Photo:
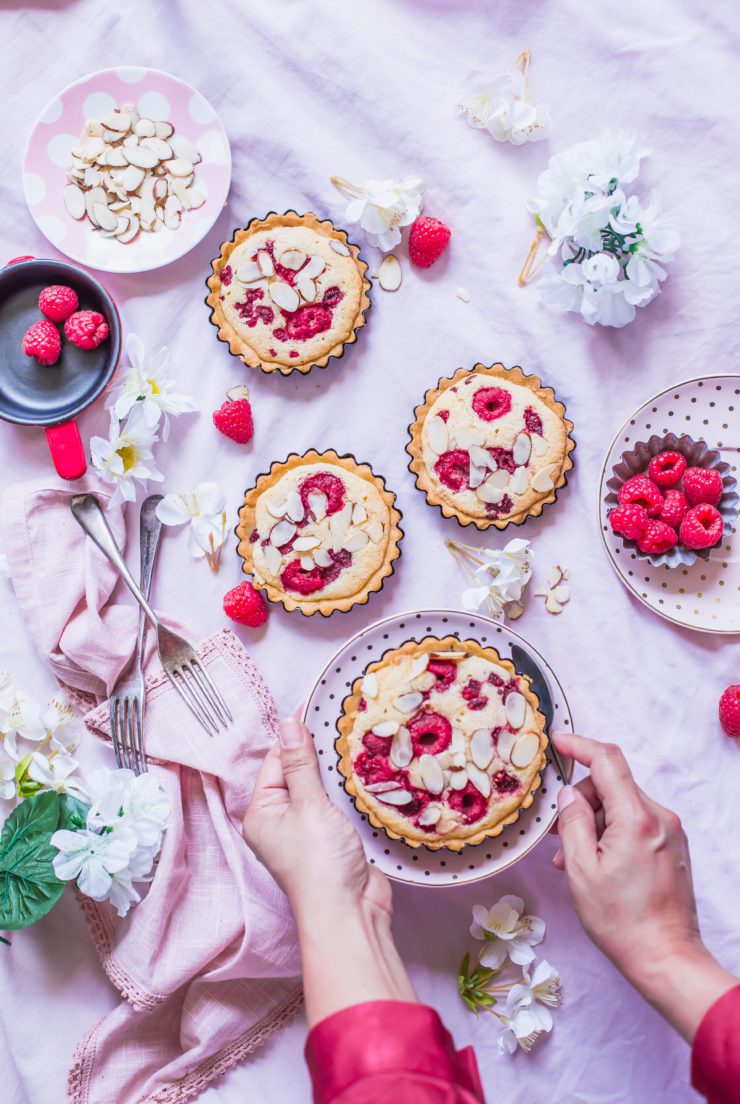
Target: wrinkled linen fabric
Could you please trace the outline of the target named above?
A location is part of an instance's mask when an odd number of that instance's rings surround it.
[[[297,1015],[302,1003],[296,933],[286,898],[241,838],[241,825],[263,756],[275,737],[276,708],[264,681],[239,641],[226,629],[200,644],[199,654],[234,717],[227,734],[207,737],[165,675],[150,643],[146,674],[145,735],[151,770],[169,799],[170,815],[155,873],[140,903],[121,919],[110,904],[79,897],[103,969],[123,999],[119,1007],[96,1022],[79,1042],[72,1060],[66,1100],[71,1104],[185,1104]],[[70,698],[80,706],[93,705],[84,718],[88,730],[110,745],[108,692],[134,642],[136,610],[110,600],[118,575],[71,516],[70,499],[78,488],[27,484],[11,486],[3,498],[0,526],[16,596],[30,632]],[[121,509],[107,510],[117,542],[123,545],[124,521]],[[101,488],[89,479],[86,486],[108,505]]]
[[[60,87],[103,66],[138,63],[164,69],[193,83],[214,104],[231,138],[235,168],[229,206],[202,244],[169,268],[136,276],[102,276],[121,308],[124,326],[154,344],[169,343],[181,389],[197,396],[203,414],[182,416],[156,454],[167,491],[187,490],[208,478],[222,485],[233,522],[244,490],[274,460],[315,447],[353,453],[385,477],[403,509],[404,551],[396,571],[367,605],[325,621],[272,610],[265,630],[237,629],[285,714],[303,702],[320,670],[347,638],[377,618],[413,608],[458,607],[467,581],[442,544],[446,536],[500,548],[511,534],[464,532],[427,505],[407,468],[407,427],[427,389],[462,365],[500,361],[540,374],[566,404],[575,425],[575,468],[556,505],[515,532],[531,541],[537,559],[532,591],[557,561],[569,567],[573,600],[558,618],[531,597],[516,628],[548,657],[565,689],[578,731],[622,745],[642,786],[679,812],[689,836],[703,933],[713,952],[740,974],[740,887],[733,845],[740,831],[740,754],[716,723],[721,689],[740,678],[736,640],[694,633],[660,619],[633,599],[617,579],[600,543],[595,502],[604,455],[618,429],[644,401],[677,380],[739,369],[736,312],[740,259],[735,246],[738,14],[730,0],[700,6],[687,0],[624,0],[617,10],[572,1],[380,0],[364,5],[305,0],[262,5],[131,0],[121,7],[79,0],[63,4],[1,5],[5,110],[1,114],[0,217],[5,254],[57,255],[28,215],[19,185],[23,146],[35,118]],[[572,911],[563,877],[550,866],[557,842],[549,837],[520,863],[490,881],[442,891],[396,885],[396,938],[422,1000],[438,1010],[459,1047],[473,1042],[488,1100],[574,1104],[688,1104],[700,1099],[689,1085],[689,1050],[589,943]],[[426,178],[425,211],[452,226],[451,247],[432,269],[414,270],[402,245],[403,284],[394,295],[375,288],[367,325],[342,359],[299,379],[269,377],[247,369],[218,342],[202,301],[211,259],[234,228],[270,210],[315,210],[340,222],[344,202],[328,182],[332,173],[358,183],[415,173]],[[681,222],[682,245],[660,296],[623,331],[601,329],[543,310],[536,285],[515,285],[535,229],[524,204],[551,155],[608,128],[641,128],[653,143],[635,189],[645,199],[654,187]],[[43,923],[15,938],[13,954],[0,954],[0,1019],[7,1038],[0,1055],[18,1104],[58,1104],[76,1042],[119,999],[103,975],[74,900],[67,894]],[[494,1017],[473,1018],[457,997],[455,982],[474,903],[490,905],[504,893],[518,893],[548,924],[541,952],[562,973],[564,998],[553,1032],[530,1056],[499,1057]],[[550,140],[513,149],[470,127],[454,111],[466,74],[473,69],[504,72],[528,46],[534,99],[553,111]],[[165,532],[154,592],[157,607],[186,622],[198,640],[222,627],[221,596],[243,576],[231,542],[217,577],[188,556],[185,532]],[[299,1019],[201,1096],[207,1104],[305,1104],[311,1089],[302,1056],[306,1023]],[[52,675],[32,644],[11,591],[0,578],[0,661],[30,693],[53,692]],[[0,478],[4,485],[50,471],[43,432],[0,424]],[[254,409],[255,441],[243,449],[215,433],[209,418],[230,386],[247,381]],[[99,403],[79,420],[84,439],[107,430],[107,415]],[[129,508],[129,564],[137,571],[136,514]],[[103,756],[96,740],[80,749],[87,762]],[[372,270],[380,255],[362,247]]]

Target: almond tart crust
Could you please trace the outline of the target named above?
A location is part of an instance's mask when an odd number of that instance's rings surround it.
[[[507,369],[502,363],[487,366],[478,363],[471,369],[462,368],[427,392],[424,403],[415,410],[416,420],[409,428],[411,438],[407,447],[417,487],[425,492],[428,502],[440,508],[445,517],[455,517],[463,527],[472,524],[483,531],[492,525],[501,530],[510,524],[521,524],[530,516],[539,516],[547,504],[554,502],[573,465],[573,425],[551,388],[543,387],[538,376],[524,374],[519,366]]]
[[[427,638],[420,642],[411,640],[369,665],[344,702],[335,744],[346,791],[373,826],[411,846],[456,851],[498,835],[532,804],[546,761],[546,722],[528,678],[517,674],[512,662],[501,658],[497,650],[472,640]]]
[[[383,479],[375,475],[369,465],[331,450],[322,453],[312,450],[301,456],[292,453],[284,462],[274,462],[268,473],[259,476],[254,487],[246,492],[236,531],[244,572],[252,574],[254,586],[274,602],[282,603],[287,610],[326,616],[367,602],[371,593],[380,590],[401,553],[401,513],[395,505],[395,494],[387,488]]]
[[[290,211],[280,214],[272,212],[262,219],[254,218],[221,247],[220,255],[212,261],[212,273],[206,281],[209,291],[205,301],[211,309],[210,319],[232,354],[241,358],[248,366],[286,375],[294,371],[306,373],[314,366],[325,367],[331,357],[342,356],[345,346],[355,342],[370,305],[367,265],[360,256],[359,247],[350,243],[345,232],[310,212],[303,215]]]

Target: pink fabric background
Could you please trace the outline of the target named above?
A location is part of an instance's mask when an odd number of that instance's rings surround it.
[[[724,686],[740,677],[738,643],[679,631],[638,606],[620,586],[598,542],[595,499],[603,454],[617,428],[644,399],[678,379],[737,366],[736,302],[740,272],[733,236],[737,191],[738,16],[733,4],[627,0],[612,8],[566,0],[535,5],[424,0],[339,6],[329,0],[240,5],[132,1],[117,9],[88,0],[56,5],[41,0],[0,12],[5,107],[0,116],[0,217],[6,254],[54,255],[37,232],[21,198],[19,169],[26,133],[53,93],[83,73],[122,62],[166,68],[199,87],[220,113],[233,142],[234,180],[229,206],[212,233],[194,252],[164,271],[105,280],[119,302],[125,326],[172,347],[182,381],[210,412],[245,372],[216,341],[202,302],[209,260],[234,227],[270,209],[313,208],[333,216],[342,209],[327,179],[333,172],[354,180],[418,171],[427,179],[427,211],[450,221],[454,236],[448,258],[426,274],[405,269],[402,289],[393,296],[376,291],[369,325],[352,353],[323,371],[295,381],[248,374],[258,432],[246,451],[215,435],[207,417],[182,417],[159,455],[170,491],[213,477],[224,486],[233,511],[245,486],[276,457],[317,445],[352,451],[381,471],[399,495],[407,532],[400,570],[369,606],[323,624],[274,611],[265,631],[242,634],[283,710],[295,708],[332,651],[367,621],[399,609],[458,603],[462,581],[441,540],[462,532],[426,506],[406,469],[405,428],[425,388],[462,364],[498,359],[540,372],[566,402],[579,440],[575,475],[555,510],[525,526],[542,570],[560,558],[571,570],[574,601],[559,619],[532,603],[519,626],[557,667],[581,732],[621,742],[642,784],[681,813],[691,841],[705,938],[728,966],[740,971],[740,888],[734,844],[739,828],[740,750],[720,736],[715,705]],[[421,996],[441,1011],[459,1046],[474,1042],[490,1100],[537,1104],[544,1098],[569,1104],[682,1104],[697,1099],[687,1086],[689,1052],[590,945],[575,921],[562,880],[550,867],[550,840],[513,871],[479,887],[446,891],[396,889],[397,938]],[[549,155],[608,126],[641,126],[655,146],[640,180],[644,193],[655,185],[682,220],[684,244],[663,293],[628,330],[608,332],[541,311],[535,288],[517,289],[515,279],[533,232],[523,204]],[[0,1060],[4,1099],[15,1104],[57,1104],[76,1041],[117,999],[100,970],[71,894],[44,922],[0,953]],[[454,972],[465,946],[470,905],[492,901],[505,892],[519,892],[549,924],[543,952],[562,971],[567,1000],[551,1037],[532,1057],[498,1058],[492,1021],[472,1019],[455,996]],[[469,68],[505,69],[525,45],[533,50],[533,88],[552,107],[555,124],[550,142],[519,149],[499,146],[455,117],[453,103]],[[201,1098],[207,1104],[299,1104],[309,1097],[301,1053],[305,1029],[300,1019]],[[218,578],[188,558],[183,535],[167,534],[156,585],[155,601],[205,636],[224,625],[219,598],[240,576],[230,548]],[[51,675],[30,644],[10,590],[0,581],[3,621],[0,660],[29,691],[52,691]],[[43,434],[0,425],[1,481],[38,476],[48,462]],[[99,407],[82,418],[83,435],[103,430],[107,417]],[[105,754],[89,741],[84,754],[90,763]],[[469,305],[454,297],[459,285],[471,292]]]

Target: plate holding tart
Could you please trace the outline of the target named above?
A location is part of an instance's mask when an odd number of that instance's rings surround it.
[[[322,453],[312,450],[302,456],[294,454],[259,477],[254,487],[246,493],[236,531],[245,572],[252,574],[255,588],[263,590],[270,600],[308,615],[319,613],[325,616],[367,602],[370,594],[380,589],[400,555],[401,515],[395,504],[395,495],[368,465],[330,450]]]
[[[462,368],[427,392],[424,403],[416,409],[416,420],[410,427],[409,466],[430,504],[438,506],[446,517],[455,517],[461,525],[474,525],[480,529],[523,523],[528,516],[536,516],[555,499],[573,465],[571,454],[576,444],[571,435],[573,426],[551,388],[543,387],[538,377],[524,374],[520,367],[508,369],[499,363],[489,366],[477,364],[470,370]]]
[[[546,761],[546,721],[529,681],[495,648],[452,636],[409,640],[370,663],[344,702],[336,748],[345,789],[371,824],[412,847],[456,851],[498,835],[532,804]]]
[[[312,213],[300,215],[290,210],[282,214],[271,213],[262,219],[254,218],[221,247],[220,255],[212,262],[212,273],[206,281],[209,291],[205,301],[211,309],[211,322],[217,327],[219,339],[227,343],[231,353],[248,365],[266,372],[307,373],[313,366],[325,367],[331,357],[341,356],[346,346],[355,342],[370,305],[367,265],[360,256],[359,247],[350,243],[345,232]]]

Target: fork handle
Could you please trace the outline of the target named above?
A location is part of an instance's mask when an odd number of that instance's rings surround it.
[[[142,504],[140,516],[140,581],[139,586],[144,597],[148,602],[150,593],[153,573],[158,547],[162,524],[156,514],[156,508],[162,500],[162,495],[156,494],[148,497]],[[143,653],[144,640],[146,631],[146,616],[142,608],[139,617],[136,646],[136,655],[140,657]]]
[[[156,629],[160,626],[158,619],[134,580],[116,543],[102,509],[96,497],[91,494],[74,495],[70,504],[71,511],[80,525],[104,555],[116,568],[151,623]]]

